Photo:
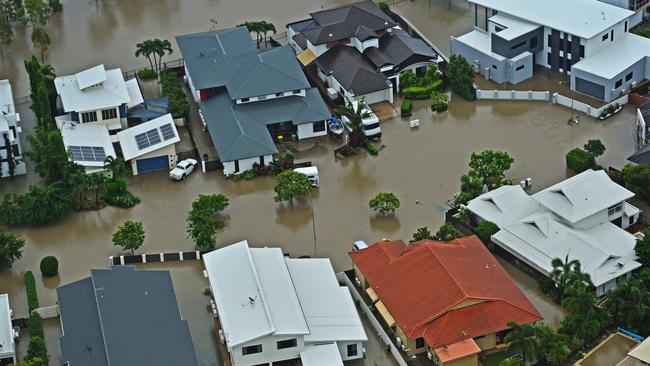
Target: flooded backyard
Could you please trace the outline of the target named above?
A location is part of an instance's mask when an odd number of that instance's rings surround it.
[[[0,293],[8,293],[16,317],[26,316],[27,307],[23,281],[23,271],[34,270],[41,305],[46,306],[56,303],[56,287],[88,276],[91,268],[109,266],[109,256],[121,253],[111,242],[112,233],[125,219],[142,221],[147,237],[139,252],[152,253],[193,249],[185,231],[185,218],[193,200],[199,194],[223,193],[232,201],[226,210],[227,226],[218,236],[218,247],[246,239],[254,246],[278,246],[293,256],[306,255],[331,258],[335,271],[348,270],[352,264],[347,252],[355,239],[372,242],[386,238],[408,240],[418,227],[427,225],[433,232],[442,224],[447,201],[459,190],[459,177],[467,171],[467,163],[472,152],[490,149],[506,150],[516,160],[508,175],[516,181],[531,177],[533,193],[567,177],[564,154],[591,139],[600,138],[608,149],[598,164],[621,168],[634,149],[635,111],[631,106],[604,122],[584,117],[579,125],[569,127],[566,122],[573,112],[546,102],[467,102],[454,95],[447,112],[437,115],[430,111],[426,102],[415,102],[413,118],[420,118],[420,128],[410,129],[407,121],[398,117],[382,122],[384,148],[375,158],[363,152],[345,160],[334,160],[333,148],[340,143],[330,138],[311,139],[298,145],[297,161],[311,161],[320,171],[320,188],[314,191],[311,203],[309,197],[292,206],[274,203],[274,178],[263,177],[237,182],[226,180],[220,172],[196,173],[181,182],[169,181],[166,171],[129,178],[129,189],[143,201],[134,208],[126,210],[110,207],[95,211],[73,213],[55,225],[10,230],[27,240],[23,256],[10,270],[0,272]],[[155,37],[172,39],[174,35],[210,29],[210,19],[216,19],[220,28],[235,25],[247,19],[261,17],[279,26],[306,17],[308,12],[349,2],[340,0],[274,0],[273,6],[265,6],[262,16],[244,16],[263,3],[259,0],[132,0],[72,0],[65,2],[65,10],[54,18],[50,26],[52,35],[65,33],[65,37],[53,36],[47,59],[60,74],[72,73],[101,62],[124,70],[144,65],[147,61],[133,57],[134,44],[141,39]],[[208,285],[201,273],[200,262],[149,266],[145,268],[170,268],[183,318],[188,320],[201,365],[217,365],[216,343],[206,297],[200,291]],[[473,23],[465,2],[458,1],[447,11],[447,0],[419,0],[399,2],[394,6],[447,53],[449,34],[461,34],[470,29]],[[19,32],[11,49],[0,63],[0,79],[11,77],[17,97],[28,93],[22,60],[31,54],[24,32]],[[557,325],[562,317],[557,308],[538,292],[535,281],[505,262],[505,267],[549,323]],[[393,192],[401,199],[401,206],[393,217],[377,217],[368,209],[368,200],[381,190]],[[60,262],[60,276],[46,281],[40,279],[38,267],[41,257],[54,254]],[[370,343],[364,365],[393,365],[378,345]],[[47,321],[46,334],[49,351],[55,358],[58,353],[58,321]],[[0,192],[23,191],[31,178],[20,177],[2,182]],[[169,59],[180,57],[175,53]]]

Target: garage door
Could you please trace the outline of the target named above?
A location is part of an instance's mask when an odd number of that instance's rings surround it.
[[[136,162],[138,174],[153,171],[167,169],[169,168],[168,156],[162,156],[138,160]]]
[[[605,86],[595,83],[591,81],[576,77],[575,84],[576,90],[583,93],[600,99],[604,99],[605,91]]]

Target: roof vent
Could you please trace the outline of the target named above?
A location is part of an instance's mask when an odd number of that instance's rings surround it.
[[[329,33],[329,37],[333,37],[333,34],[331,33]]]

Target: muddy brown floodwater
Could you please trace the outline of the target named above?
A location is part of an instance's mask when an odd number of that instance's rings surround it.
[[[453,95],[448,112],[437,115],[432,113],[425,102],[415,102],[413,118],[420,118],[420,128],[412,129],[399,117],[382,122],[384,148],[376,158],[363,153],[345,160],[334,160],[332,150],[338,143],[327,137],[300,143],[298,161],[310,161],[319,168],[321,185],[313,194],[313,207],[309,198],[300,200],[294,207],[273,202],[273,179],[267,177],[238,182],[226,181],[220,172],[195,173],[183,182],[171,182],[164,172],[129,178],[129,189],[142,199],[142,203],[130,210],[108,207],[99,211],[73,213],[55,225],[10,230],[27,240],[23,256],[10,270],[0,272],[0,293],[8,292],[16,316],[25,316],[27,307],[22,276],[25,270],[35,271],[41,306],[55,304],[55,287],[88,276],[90,268],[107,266],[109,256],[120,252],[111,242],[112,232],[126,219],[143,221],[147,236],[140,252],[152,253],[192,249],[193,245],[185,234],[185,216],[197,194],[223,193],[232,199],[226,211],[228,226],[218,237],[219,247],[247,238],[253,246],[279,246],[293,256],[307,255],[331,258],[336,271],[352,267],[347,252],[352,242],[359,239],[371,242],[385,238],[408,240],[418,227],[426,225],[434,231],[442,224],[445,202],[458,191],[460,175],[466,172],[470,153],[487,149],[506,150],[516,161],[508,174],[516,180],[532,177],[534,192],[567,177],[564,156],[569,150],[593,138],[600,138],[608,149],[599,160],[600,165],[621,168],[634,149],[635,111],[629,105],[620,113],[604,122],[584,117],[579,125],[571,127],[565,123],[574,112],[545,102],[466,102]],[[265,19],[280,25],[306,17],[307,12],[349,1],[285,0],[193,0],[76,0],[66,1],[63,13],[56,15],[49,27],[54,39],[47,57],[60,74],[72,73],[100,62],[125,69],[145,64],[132,55],[135,42],[152,36],[172,39],[173,35],[210,29],[212,18],[219,20],[219,27],[233,26],[247,19]],[[170,268],[183,316],[189,320],[201,365],[217,365],[210,316],[205,310],[206,298],[199,292],[206,284],[198,263],[187,265],[167,265],[160,268]],[[455,0],[450,11],[445,0],[400,1],[395,6],[444,51],[448,49],[448,34],[460,35],[471,27],[472,21],[466,3]],[[0,78],[11,78],[16,88],[15,95],[25,95],[27,88],[21,60],[31,53],[23,31],[19,31],[12,49],[1,62]],[[516,268],[503,264],[549,322],[555,325],[562,319],[561,311],[538,292],[535,282]],[[378,217],[369,212],[367,200],[380,191],[392,191],[401,199],[401,206],[394,216]],[[46,281],[40,279],[38,267],[41,257],[54,254],[60,261],[60,276]],[[46,323],[48,348],[55,359],[58,355],[56,337],[60,331],[55,320]],[[392,365],[383,353],[375,352],[364,361],[365,365]]]

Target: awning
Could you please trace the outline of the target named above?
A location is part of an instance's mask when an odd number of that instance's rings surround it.
[[[153,119],[158,118],[166,114],[166,113],[159,112],[150,110],[145,108],[141,106],[140,106],[128,113],[128,118],[135,118],[140,119],[144,121],[148,121]]]
[[[378,296],[372,287],[368,287],[370,288],[366,289],[366,293],[369,297],[373,304],[379,300]]]
[[[304,351],[300,352],[301,361],[303,366],[343,366],[343,362],[340,355],[338,347],[336,343],[329,343],[331,344],[311,345],[306,345]]]
[[[462,341],[440,347],[434,350],[438,358],[443,364],[447,362],[459,359],[480,353],[481,349],[471,337]]]
[[[389,327],[393,327],[396,323],[393,317],[381,300],[374,305],[382,317]]]
[[[315,60],[317,56],[309,49],[306,49],[296,56],[300,62],[303,66],[307,66],[308,65]]]

